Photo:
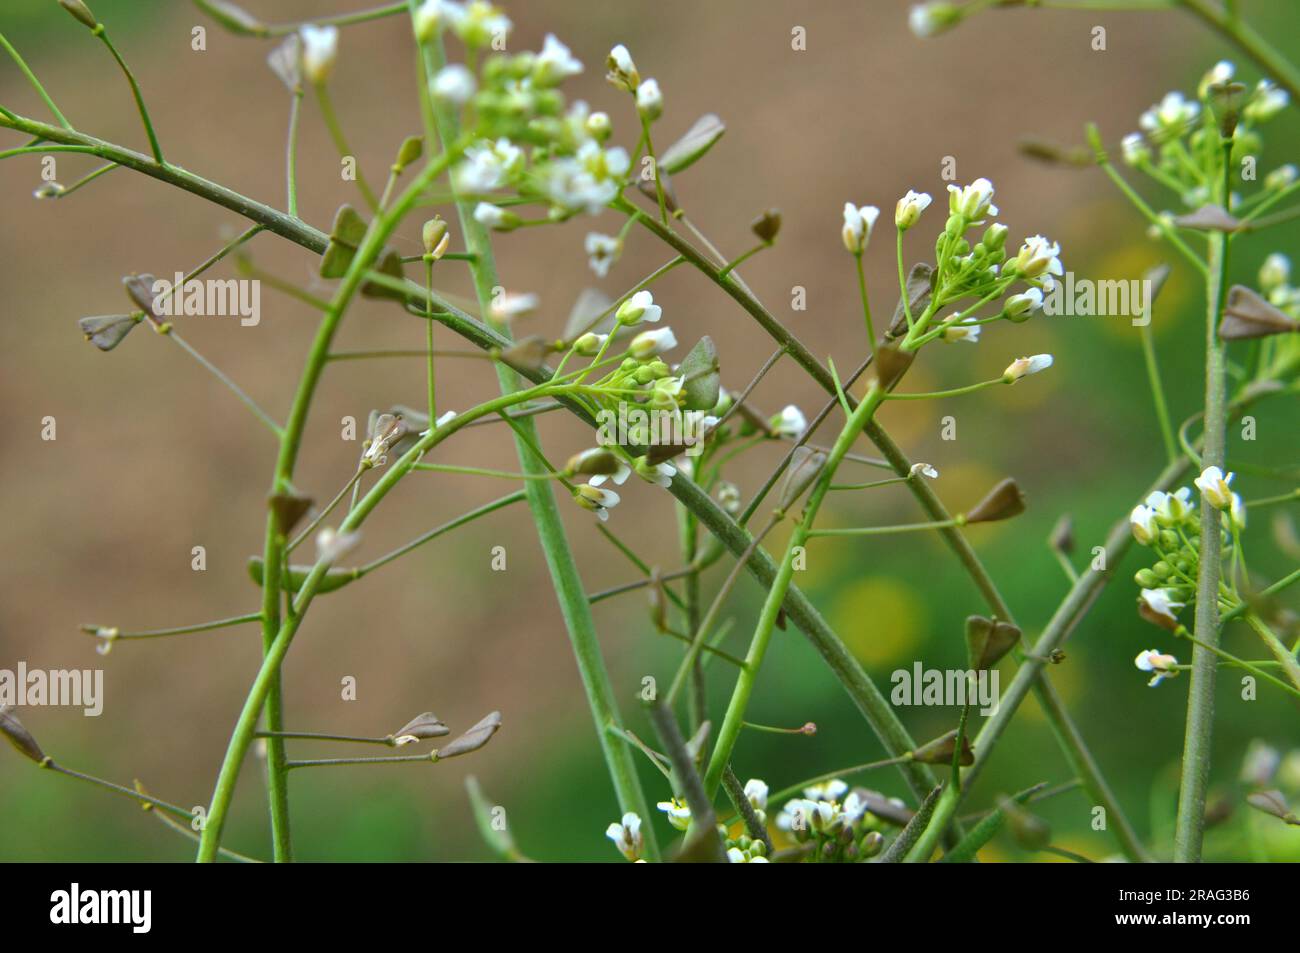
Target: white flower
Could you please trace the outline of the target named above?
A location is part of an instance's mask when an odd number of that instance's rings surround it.
[[[1130,515],[1130,521],[1132,533],[1137,542],[1142,545],[1149,545],[1157,538],[1159,530],[1156,521],[1156,513],[1150,506],[1140,504],[1133,509]]]
[[[1153,491],[1145,500],[1145,505],[1154,511],[1160,525],[1171,526],[1180,524],[1194,506],[1190,488],[1182,487],[1171,494],[1160,491]]]
[[[939,475],[938,470],[928,463],[914,463],[910,469],[909,474],[910,477],[923,476],[930,479],[937,479]]]
[[[1060,246],[1041,235],[1028,237],[1020,248],[1016,258],[1010,263],[1019,275],[1027,279],[1032,279],[1048,274],[1056,276],[1063,276],[1063,268],[1059,258]]]
[[[536,85],[544,87],[557,85],[567,77],[579,74],[583,71],[583,64],[573,57],[568,47],[552,34],[546,34],[542,51],[538,54],[534,64],[533,79]]]
[[[641,83],[640,76],[628,50],[625,45],[619,44],[611,49],[607,59],[607,66],[608,70],[607,79],[614,85],[628,92],[635,92]]]
[[[1285,109],[1289,102],[1289,97],[1288,93],[1267,80],[1260,80],[1253,95],[1242,111],[1251,122],[1263,122],[1272,118]]]
[[[512,23],[502,11],[485,0],[472,0],[466,7],[445,2],[444,7],[451,27],[466,45],[475,48],[486,46],[498,38],[503,39],[507,36],[512,28]]]
[[[1263,182],[1265,189],[1272,191],[1282,191],[1293,185],[1300,176],[1300,172],[1294,164],[1289,163],[1278,167],[1267,174]]]
[[[1125,163],[1131,166],[1138,165],[1150,158],[1150,151],[1146,144],[1144,137],[1139,133],[1134,132],[1127,135],[1122,139],[1121,144],[1122,157]]]
[[[1029,357],[1022,357],[1013,362],[1004,372],[1003,378],[1010,383],[1014,383],[1023,377],[1040,372],[1052,366],[1054,358],[1048,354],[1040,354]]]
[[[449,11],[448,7],[453,5],[448,3],[444,0],[426,0],[416,11],[413,18],[414,32],[420,43],[427,43],[439,35],[450,18],[447,13],[451,12],[454,16],[457,11]]]
[[[1184,127],[1194,121],[1199,116],[1200,106],[1196,101],[1187,99],[1181,92],[1171,91],[1159,103],[1153,106],[1141,115],[1139,122],[1141,128],[1151,133],[1164,132],[1181,133]]]
[[[847,783],[840,779],[833,779],[804,788],[803,794],[810,800],[831,802],[837,801],[845,795],[849,789]]]
[[[618,194],[624,177],[630,167],[630,157],[621,146],[605,150],[595,140],[588,140],[579,149],[575,157],[557,159],[549,164],[545,184],[546,193],[554,204],[567,211],[586,211],[590,214],[597,214]]]
[[[643,456],[637,460],[634,468],[637,475],[648,482],[656,484],[664,488],[669,488],[677,471],[675,466],[667,462],[650,465]]]
[[[726,850],[726,856],[729,863],[747,863],[747,857],[739,848],[733,847]]]
[[[611,823],[606,830],[606,835],[615,845],[627,860],[634,862],[639,859],[644,846],[644,840],[640,830],[642,822],[638,815],[633,812],[626,812],[620,822]]]
[[[913,5],[909,12],[909,27],[915,36],[922,38],[932,37],[949,29],[959,23],[963,15],[960,8],[949,2],[928,2]]]
[[[1246,528],[1246,504],[1241,501],[1241,498],[1235,492],[1232,496],[1232,502],[1228,508],[1228,519],[1232,521],[1233,528],[1240,532]]]
[[[1231,61],[1221,60],[1214,65],[1203,77],[1198,86],[1198,95],[1204,97],[1211,86],[1222,85],[1230,82],[1235,74],[1235,66]]]
[[[751,806],[757,811],[766,810],[769,791],[769,786],[760,779],[749,779],[744,786],[744,793]]]
[[[1194,485],[1200,490],[1205,500],[1217,509],[1223,510],[1231,506],[1233,494],[1230,485],[1235,474],[1229,473],[1225,476],[1222,470],[1216,466],[1211,466],[1204,469],[1200,476],[1193,481]]]
[[[656,121],[663,113],[663,97],[657,81],[652,78],[644,80],[636,89],[636,103],[639,114],[648,121]]]
[[[612,131],[612,123],[608,114],[602,111],[598,111],[588,114],[583,123],[583,132],[598,141],[605,141]]]
[[[522,293],[504,292],[493,297],[490,309],[491,315],[497,322],[507,322],[535,311],[539,304],[539,297],[532,293]]]
[[[632,357],[643,361],[656,356],[674,348],[678,343],[671,327],[644,331],[636,335],[629,344],[628,351]]]
[[[691,819],[691,812],[689,806],[683,801],[673,797],[670,801],[657,802],[657,809],[665,813],[671,826],[680,831],[684,831],[688,829]]]
[[[841,804],[841,823],[850,826],[857,823],[866,813],[868,808],[867,801],[856,792],[850,792]]]
[[[956,341],[965,341],[969,343],[977,343],[982,329],[981,325],[972,323],[968,324],[948,324],[943,328],[942,340],[951,342]]]
[[[490,229],[505,231],[517,227],[520,223],[519,217],[512,212],[487,202],[480,202],[475,208],[473,218]]]
[[[1034,314],[1042,309],[1044,300],[1043,292],[1039,289],[1031,287],[1024,292],[1009,297],[1004,304],[1004,310],[1010,318],[1024,318]]]
[[[476,91],[476,80],[468,68],[461,64],[451,64],[440,69],[430,82],[430,91],[435,99],[460,107],[469,101]]]
[[[619,322],[627,326],[636,326],[644,322],[655,323],[660,320],[662,313],[661,306],[655,305],[651,292],[642,290],[634,294],[620,305],[616,312],[616,317]]]
[[[584,246],[590,268],[598,277],[605,277],[621,251],[621,243],[616,237],[594,232],[588,232],[585,238]]]
[[[338,41],[338,28],[332,25],[320,27],[307,23],[299,29],[303,44],[303,68],[306,75],[313,84],[320,85],[327,81],[336,61]]]
[[[330,527],[325,527],[316,535],[316,543],[318,559],[327,563],[332,563],[354,548],[360,542],[360,532],[350,532],[340,533]]]
[[[459,191],[472,193],[485,192],[498,188],[522,170],[524,162],[524,153],[505,138],[501,138],[493,143],[484,143],[467,149],[465,160],[458,165],[456,171],[456,183]]]
[[[631,474],[632,470],[627,464],[620,460],[615,474],[599,474],[591,476],[587,484],[591,486],[599,487],[609,480],[620,486],[624,484]]]
[[[876,206],[855,207],[852,203],[845,203],[843,213],[842,240],[847,251],[854,254],[861,254],[866,247],[880,211]]]
[[[1185,607],[1185,603],[1176,601],[1174,590],[1163,589],[1141,589],[1139,597],[1139,614],[1146,620],[1171,631],[1176,630],[1178,624],[1176,614],[1178,610]]]
[[[783,410],[769,421],[770,427],[776,436],[791,439],[797,439],[802,436],[807,427],[806,417],[796,405],[787,405]]]
[[[578,486],[574,494],[574,500],[582,507],[594,513],[602,521],[608,521],[608,510],[618,505],[620,501],[619,495],[611,490],[603,489],[590,483]]]
[[[1291,274],[1291,265],[1288,257],[1280,253],[1273,253],[1267,256],[1259,272],[1259,283],[1262,290],[1266,293],[1270,293],[1277,289],[1287,287]]]
[[[1178,674],[1176,657],[1166,654],[1162,654],[1154,649],[1141,651],[1135,659],[1135,665],[1139,670],[1156,673],[1147,684],[1152,687],[1158,685],[1163,679],[1173,677]]]
[[[968,186],[960,187],[954,184],[947,185],[950,196],[950,212],[961,214],[968,222],[979,222],[987,214],[997,216],[998,209],[990,203],[995,189],[988,178],[979,178]]]
[[[910,189],[898,202],[896,206],[895,222],[897,227],[902,230],[908,229],[914,225],[924,210],[931,204],[932,198],[928,193],[918,193]]]

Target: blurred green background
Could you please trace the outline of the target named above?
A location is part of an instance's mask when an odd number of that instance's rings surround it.
[[[0,667],[105,667],[104,715],[48,707],[19,714],[58,761],[190,805],[204,804],[261,650],[254,627],[119,646],[101,659],[80,622],[149,629],[256,610],[243,561],[259,548],[274,444],[233,398],[175,348],[142,330],[109,355],[83,342],[75,318],[123,310],[121,275],[191,269],[243,225],[233,214],[121,169],[63,201],[34,201],[40,160],[23,156],[0,164],[0,354],[0,553]],[[636,118],[602,76],[607,48],[622,41],[665,93],[664,143],[711,110],[728,121],[727,137],[676,185],[693,219],[731,255],[749,246],[748,222],[767,205],[783,210],[780,244],[744,269],[748,282],[815,352],[851,366],[862,350],[855,280],[837,233],[843,201],[889,208],[908,187],[943,196],[942,159],[955,157],[959,182],[991,177],[1012,241],[1040,231],[1061,242],[1066,266],[1081,276],[1137,278],[1163,254],[1099,172],[1034,164],[1014,147],[1027,132],[1074,145],[1091,119],[1114,144],[1168,88],[1193,92],[1204,70],[1227,55],[1251,84],[1259,71],[1183,15],[997,10],[927,43],[910,35],[903,0],[820,3],[668,0],[603,4],[534,0],[509,5],[513,49],[536,48],[554,31],[589,68],[566,91],[612,113],[618,141],[632,148]],[[292,774],[294,840],[300,860],[469,860],[489,857],[474,828],[462,781],[476,773],[525,852],[539,859],[616,860],[603,829],[618,813],[540,552],[522,507],[494,515],[315,605],[284,667],[290,728],[381,735],[430,708],[458,730],[499,708],[505,726],[484,752],[436,767],[309,769]],[[954,509],[970,506],[996,478],[1014,474],[1030,498],[1024,517],[969,533],[1032,639],[1068,587],[1044,540],[1061,513],[1072,513],[1084,555],[1159,472],[1162,453],[1135,330],[1125,318],[1038,318],[1026,325],[989,328],[978,346],[934,346],[910,376],[915,390],[990,378],[1020,354],[1055,353],[1051,373],[960,401],[889,406],[883,421],[908,452],[940,469],[939,492]],[[245,193],[282,206],[287,94],[264,63],[272,43],[229,36],[182,0],[94,0],[141,83],[169,160]],[[1052,677],[1138,830],[1161,852],[1171,840],[1187,678],[1149,689],[1131,660],[1144,647],[1189,654],[1135,615],[1131,556],[1072,639]],[[896,668],[963,666],[962,620],[983,603],[937,538],[914,536],[816,545],[801,582],[882,688]],[[0,752],[0,860],[183,860],[192,846],[129,804]],[[737,773],[781,787],[829,769],[882,757],[882,750],[809,645],[793,629],[776,638],[749,716],[768,725],[818,724],[815,737],[745,733],[736,752]],[[8,0],[0,11],[3,30],[80,130],[146,150],[126,87],[103,49],[50,0]],[[345,30],[331,89],[361,166],[379,181],[399,141],[419,132],[408,25],[392,19]],[[1207,857],[1300,859],[1300,835],[1241,806],[1236,776],[1248,741],[1258,737],[1284,750],[1300,743],[1295,706],[1267,687],[1250,703],[1229,674],[1220,679],[1212,783],[1238,808],[1207,840]],[[182,332],[274,414],[284,415],[315,321],[309,309],[264,287],[261,325],[182,317]],[[347,478],[358,447],[339,439],[340,418],[422,398],[420,361],[331,365],[310,422],[297,485],[322,500]],[[581,246],[586,231],[617,228],[612,217],[502,236],[497,246],[504,284],[542,297],[526,331],[554,335],[590,275]],[[720,346],[726,385],[739,390],[772,348],[748,318],[697,273],[680,268],[654,289],[680,339],[710,333]],[[606,657],[632,731],[653,736],[635,698],[644,675],[670,679],[680,652],[654,634],[640,593],[595,607]],[[1177,263],[1153,322],[1175,420],[1200,406],[1203,304],[1195,275]],[[507,489],[457,476],[407,480],[368,524],[361,561]],[[1069,776],[1047,724],[1030,698],[968,803]],[[310,96],[305,101],[300,156],[301,215],[321,228],[352,195]],[[630,488],[610,525],[665,570],[678,566],[671,499],[643,484]],[[422,347],[423,324],[370,300],[349,314],[340,347]],[[581,510],[562,504],[590,591],[636,577]],[[1110,835],[1091,831],[1088,799],[1076,791],[1040,805],[1059,845],[1099,859],[1113,852]],[[1260,405],[1257,443],[1229,442],[1234,459],[1297,464],[1295,403]],[[251,760],[242,777],[225,844],[260,857],[269,852],[262,783]],[[907,522],[919,517],[907,492],[892,488],[837,501],[829,522]],[[758,407],[819,409],[823,395],[784,364],[754,394]],[[310,255],[264,235],[250,246],[259,266],[319,291]],[[495,389],[482,363],[443,362],[444,405],[463,409]],[[499,428],[481,428],[447,451],[449,462],[511,467],[514,451]],[[602,287],[615,295],[667,258],[639,233]],[[1240,4],[1286,52],[1300,56],[1291,2]],[[1253,567],[1269,579],[1293,566],[1262,517],[1247,537]],[[1250,284],[1266,253],[1293,245],[1290,230],[1240,242],[1232,277]],[[249,10],[277,22],[344,11],[348,3],[248,0]],[[897,296],[889,241],[868,252],[875,310],[886,314]],[[46,114],[11,62],[0,60],[0,103],[29,116]],[[730,649],[742,653],[762,593],[746,578],[734,600]],[[560,460],[591,442],[581,426],[553,415],[542,426],[546,447]],[[1263,171],[1298,155],[1294,109],[1270,125]],[[900,715],[918,739],[952,728],[955,709],[905,709]],[[731,472],[748,499],[778,455],[766,447]],[[1231,629],[1228,650],[1255,658],[1264,651],[1244,627]],[[86,157],[61,156],[58,176],[66,185],[95,166]],[[732,675],[710,667],[714,717],[720,717]],[[1286,491],[1286,484],[1242,476],[1246,497]],[[899,776],[884,770],[858,781],[901,796]],[[451,293],[470,293],[464,274],[444,264],[440,280]],[[660,775],[644,771],[649,801],[669,796]],[[1028,860],[1004,837],[986,856]],[[419,250],[417,220],[397,242],[406,255]],[[808,289],[808,311],[787,310],[794,285]],[[490,550],[507,546],[507,572],[489,572]],[[958,440],[939,440],[940,417],[956,416]],[[934,238],[934,217],[918,228],[916,255]],[[207,572],[190,570],[192,546],[207,547]],[[326,757],[338,748],[298,745],[295,756]],[[39,439],[44,416],[57,418],[58,440]],[[207,51],[190,49],[194,26],[207,27]],[[1091,50],[1093,26],[1106,26],[1107,50]],[[807,51],[791,50],[793,27],[807,29]],[[355,702],[339,697],[346,676],[359,684]]]

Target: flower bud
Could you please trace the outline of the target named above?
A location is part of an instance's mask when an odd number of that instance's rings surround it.
[[[61,6],[76,19],[89,28],[93,30],[99,25],[94,15],[82,0],[58,0]]]
[[[1053,363],[1052,355],[1042,354],[1029,357],[1021,357],[1008,366],[1003,375],[1003,380],[1009,383],[1014,383],[1026,376],[1038,373],[1051,367]]]
[[[932,200],[928,193],[918,193],[910,189],[897,203],[895,218],[896,226],[901,230],[907,230],[915,224],[924,210],[929,206]]]
[[[303,43],[303,70],[309,81],[315,85],[322,85],[328,80],[337,59],[338,31],[337,27],[331,25],[319,27],[311,24],[307,24],[301,27],[300,33]]]
[[[430,82],[430,92],[434,99],[458,107],[464,106],[474,95],[476,88],[476,80],[468,68],[461,64],[451,64],[440,69]]]
[[[581,356],[594,357],[601,349],[608,336],[591,332],[586,332],[577,338],[573,345],[574,352]]]
[[[649,291],[640,291],[634,294],[620,305],[615,314],[617,320],[622,324],[629,326],[635,326],[643,322],[659,322],[662,312],[661,307],[654,304],[653,297]]]
[[[961,7],[954,3],[932,0],[932,2],[914,4],[909,13],[909,27],[915,36],[922,38],[932,37],[948,30],[960,23],[964,15]]]
[[[782,222],[780,210],[775,208],[769,208],[759,215],[751,224],[751,230],[765,245],[772,245],[780,230]]]
[[[628,351],[635,359],[644,360],[656,356],[670,350],[678,344],[671,328],[666,327],[661,329],[656,329],[642,332],[634,337],[629,345]]]
[[[644,120],[652,122],[661,117],[663,110],[663,98],[657,81],[652,78],[644,81],[636,88],[636,103],[638,112]]]
[[[413,18],[413,27],[416,38],[422,44],[429,43],[440,34],[446,23],[443,13],[443,0],[426,0],[416,11]]]
[[[474,221],[486,226],[496,232],[511,232],[523,224],[523,220],[513,212],[498,205],[494,205],[490,202],[480,202],[474,208]]]
[[[845,249],[852,254],[859,255],[865,250],[875,223],[879,215],[879,209],[874,206],[857,207],[850,203],[845,203],[843,211],[842,238]]]
[[[625,45],[619,44],[611,49],[607,59],[607,66],[608,70],[607,79],[610,83],[625,91],[635,93],[641,84],[640,76],[628,50]]]
[[[1228,509],[1232,503],[1233,494],[1230,484],[1235,474],[1231,473],[1224,474],[1218,466],[1211,466],[1204,469],[1200,476],[1193,481],[1194,485],[1200,490],[1206,502],[1220,510]]]

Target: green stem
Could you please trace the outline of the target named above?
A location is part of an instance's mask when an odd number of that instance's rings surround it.
[[[3,47],[38,94],[62,127],[67,130],[71,130],[72,126],[55,104],[38,79],[17,51],[9,42],[1,32],[0,35],[0,47]]]
[[[1195,862],[1200,861],[1210,766],[1217,659],[1212,649],[1220,644],[1218,595],[1221,576],[1221,555],[1220,512],[1202,496],[1201,529],[1194,634],[1199,643],[1193,651],[1174,849],[1175,862]],[[1217,329],[1226,294],[1229,238],[1221,231],[1209,234],[1205,338],[1206,344],[1205,399],[1202,465],[1224,467],[1227,413],[1226,382],[1226,345],[1218,337]],[[1230,142],[1224,145],[1225,181],[1230,167]],[[1227,182],[1219,195],[1226,201]]]
[[[710,798],[716,793],[743,725],[744,714],[793,576],[796,550],[806,544],[816,515],[829,488],[834,474],[855,439],[883,401],[884,391],[874,384],[846,424],[834,444],[805,506],[803,517],[791,536],[775,580],[768,593],[745,662],[745,666],[739,675],[713,750],[705,776],[705,788]]]
[[[622,811],[633,812],[648,822],[650,815],[629,745],[610,729],[623,729],[623,723],[597,638],[593,616],[556,504],[554,490],[547,480],[529,479],[525,490],[539,540],[542,546],[614,788]],[[490,234],[473,216],[474,202],[459,198],[456,204],[467,251],[475,256],[470,265],[481,312],[489,315],[493,289],[498,281]],[[526,445],[537,436],[532,418],[515,420],[517,450],[523,473],[542,476],[548,471]],[[433,113],[438,133],[444,144],[458,138],[459,119],[447,104],[434,102]],[[434,76],[445,62],[440,40],[422,46],[425,75]],[[518,386],[517,373],[499,362],[496,369],[503,394],[514,394]],[[658,847],[649,822],[644,826],[647,860],[658,860]],[[503,327],[495,330],[508,339]]]
[[[1157,362],[1151,325],[1149,321],[1141,327],[1140,333],[1145,365],[1154,405],[1168,461],[1172,464],[1179,456],[1179,450],[1171,422]]]
[[[271,494],[292,491],[292,478],[310,408],[337,329],[345,311],[360,288],[370,263],[376,258],[385,241],[416,202],[425,187],[443,173],[460,154],[464,144],[449,145],[439,157],[430,161],[403,193],[394,207],[373,219],[318,328],[299,382],[287,423],[282,432]],[[253,730],[265,701],[269,729],[282,730],[279,666],[301,619],[301,612],[281,623],[279,608],[279,574],[271,570],[263,572],[263,664],[234,731],[215,786],[198,853],[199,861],[211,862],[215,858],[229,804]],[[276,859],[289,859],[291,852],[288,829],[287,775],[281,742],[271,738],[268,747],[268,783],[270,787]],[[286,540],[277,527],[274,514],[268,512],[262,564],[269,569],[281,565]],[[344,526],[359,512],[355,509]]]
[[[321,112],[328,131],[341,159],[353,159],[356,175],[356,184],[371,212],[379,210],[379,203],[361,168],[359,159],[350,148],[333,107],[332,101],[324,84],[314,84]]]
[[[166,165],[165,160],[148,111],[139,86],[132,72],[110,39],[103,24],[98,24],[93,31],[105,45],[117,63],[128,82],[148,138],[154,160],[158,165]]]

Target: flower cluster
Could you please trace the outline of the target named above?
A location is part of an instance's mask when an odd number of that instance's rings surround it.
[[[598,420],[607,419],[600,432],[601,445],[573,456],[566,469],[566,476],[589,476],[587,483],[574,488],[574,501],[607,521],[608,511],[621,501],[617,492],[604,486],[608,481],[621,486],[633,472],[647,482],[667,488],[680,467],[670,460],[692,447],[674,442],[674,435],[701,444],[713,434],[725,395],[713,398],[707,407],[692,406],[700,394],[692,385],[702,377],[716,376],[716,369],[688,367],[690,358],[674,367],[661,356],[678,345],[671,327],[634,331],[617,366],[590,386],[587,394],[595,405]],[[627,298],[614,313],[614,326],[607,335],[588,330],[574,340],[570,352],[593,358],[592,369],[602,365],[602,359],[620,332],[661,321],[662,310],[649,291],[639,291]],[[632,455],[627,447],[653,448],[663,453]]]
[[[892,328],[890,334],[904,337],[903,348],[910,351],[933,339],[978,343],[983,325],[1000,319],[1020,323],[1043,309],[1044,295],[1055,289],[1057,277],[1063,275],[1059,244],[1041,235],[1030,236],[1011,254],[1006,247],[1008,228],[991,220],[999,214],[993,202],[994,185],[982,177],[965,186],[948,184],[949,214],[934,246],[935,264],[929,277],[930,289],[919,315],[907,309],[907,325]],[[846,248],[857,255],[865,247],[876,219],[875,207],[857,208],[850,203],[845,205],[842,237]],[[895,225],[900,234],[914,227],[932,202],[931,195],[911,190],[896,203]],[[998,309],[989,316],[977,317],[977,312],[1002,298]]]
[[[1201,520],[1196,510],[1192,487],[1182,487],[1171,493],[1154,491],[1130,513],[1130,530],[1138,543],[1153,550],[1157,558],[1151,566],[1138,570],[1134,579],[1140,587],[1138,610],[1142,618],[1171,632],[1179,629],[1178,613],[1195,597],[1198,579]],[[1246,522],[1246,509],[1240,497],[1230,487],[1234,474],[1224,474],[1219,467],[1209,466],[1193,482],[1205,502],[1224,513],[1222,532],[1226,552],[1230,552]],[[1171,667],[1177,660],[1151,650],[1138,656],[1136,662],[1139,669],[1156,673],[1150,682],[1153,686],[1176,672]]]
[[[1244,156],[1257,156],[1263,144],[1257,129],[1287,107],[1288,94],[1267,80],[1260,80],[1252,91],[1234,82],[1235,68],[1231,62],[1221,61],[1207,72],[1200,83],[1195,99],[1173,90],[1139,117],[1140,131],[1124,136],[1120,153],[1127,164],[1143,171],[1176,193],[1184,206],[1197,210],[1213,200],[1214,186],[1222,178],[1218,123],[1229,110],[1236,121],[1232,145],[1232,162],[1239,163]],[[1285,164],[1263,176],[1264,194],[1285,189],[1297,179],[1296,167]],[[1246,205],[1236,193],[1228,201],[1232,211]]]
[[[811,859],[815,862],[859,862],[875,856],[883,847],[883,837],[879,831],[879,820],[867,810],[867,802],[862,792],[850,790],[845,781],[833,779],[804,789],[802,798],[792,799],[785,804],[775,821],[778,829],[787,832],[802,844],[813,844]]]

